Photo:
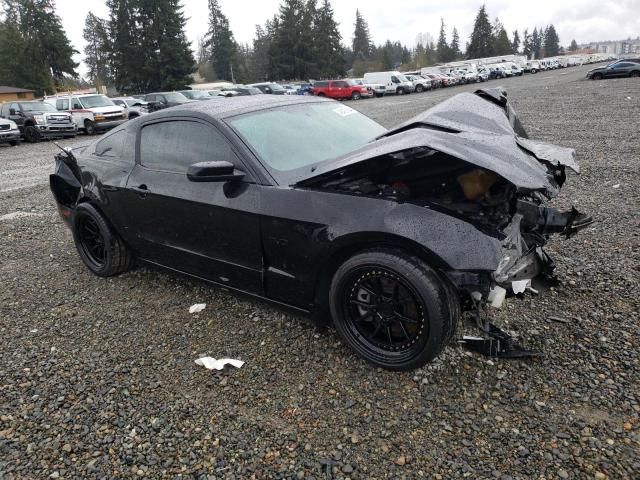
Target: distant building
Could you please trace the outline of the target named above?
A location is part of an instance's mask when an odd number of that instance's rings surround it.
[[[15,87],[5,86],[0,86],[0,103],[5,102],[17,100],[34,100],[34,91],[32,90],[19,88]]]
[[[597,53],[601,53],[619,55],[624,55],[640,53],[640,37],[638,37],[634,40],[630,39],[617,41],[591,42],[588,47],[592,49]]]

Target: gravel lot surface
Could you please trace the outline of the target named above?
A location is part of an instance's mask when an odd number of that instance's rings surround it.
[[[577,207],[596,216],[597,224],[572,239],[551,243],[562,285],[536,297],[510,300],[496,315],[497,322],[519,336],[524,344],[542,349],[544,358],[520,361],[490,360],[451,344],[434,364],[412,373],[394,373],[371,368],[342,345],[332,329],[321,333],[307,322],[267,306],[187,278],[144,267],[108,281],[92,276],[79,260],[70,235],[58,217],[46,184],[56,146],[51,143],[0,148],[0,423],[0,478],[305,478],[636,479],[640,477],[639,242],[640,80],[624,79],[594,82],[583,80],[587,66],[501,81],[531,137],[576,148],[583,173],[571,176],[555,205]],[[456,93],[477,88],[468,86],[426,93],[348,103],[391,126]],[[240,369],[213,373],[193,363],[202,354],[243,359],[247,363]],[[208,303],[200,314],[187,313],[193,303]]]

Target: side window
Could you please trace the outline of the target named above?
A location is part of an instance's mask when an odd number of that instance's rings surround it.
[[[9,107],[9,109],[14,109],[16,113],[18,113],[20,112],[20,108],[19,104],[15,103],[12,103]]]
[[[395,76],[392,76],[391,79],[392,82],[395,83],[400,83],[399,79]]]
[[[156,98],[157,101],[161,102],[166,103],[166,97],[163,95],[157,95]]]
[[[201,162],[226,160],[236,164],[235,159],[228,141],[212,127],[198,122],[181,120],[153,124],[143,127],[140,139],[140,161],[143,166],[152,169],[181,173],[185,173],[190,165]]]
[[[68,98],[64,98],[66,99],[57,99],[56,102],[56,108],[59,110],[69,110],[69,102]]]
[[[121,106],[125,106],[124,102],[122,100],[114,99],[112,100],[115,105]]]
[[[122,151],[123,143],[126,137],[126,130],[119,130],[105,137],[96,144],[94,154],[96,156],[103,159],[113,158],[120,159],[122,155]]]
[[[83,109],[83,107],[78,98],[74,97],[72,99],[72,109],[77,110],[75,109],[79,110]]]
[[[314,86],[316,87],[323,88],[328,87],[329,83],[330,82],[324,81],[318,81],[320,82],[315,82]]]
[[[8,116],[9,114],[9,105],[5,103],[6,104],[2,104],[0,108],[0,115],[4,117]]]
[[[343,88],[348,86],[346,82],[342,81],[338,81],[333,83],[333,86],[339,88]]]

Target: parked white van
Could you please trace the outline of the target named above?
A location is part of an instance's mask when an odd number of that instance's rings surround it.
[[[387,72],[375,72],[365,73],[364,80],[365,85],[374,84],[381,84],[385,86],[385,94],[396,94],[401,95],[410,93],[414,91],[414,87],[413,82],[408,79],[405,75],[397,71],[389,71]]]
[[[104,95],[98,94],[90,94],[70,95],[69,94],[45,97],[44,101],[52,105],[59,111],[66,111],[72,114],[74,121],[79,129],[90,135],[113,128],[123,123],[128,119],[128,115],[124,109],[120,106],[115,105],[112,100]]]

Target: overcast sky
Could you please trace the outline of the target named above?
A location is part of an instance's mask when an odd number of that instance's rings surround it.
[[[513,30],[518,29],[521,35],[524,29],[553,23],[559,35],[561,44],[567,46],[573,38],[579,43],[607,39],[616,40],[640,36],[640,0],[487,0],[486,6],[490,19],[499,18],[511,36]],[[444,18],[449,42],[452,26],[458,27],[463,49],[471,32],[475,15],[482,2],[471,0],[450,0],[438,1],[410,0],[401,2],[389,0],[367,0],[358,7],[358,3],[345,0],[331,0],[344,42],[351,43],[356,6],[369,24],[371,34],[375,43],[383,43],[386,39],[397,40],[410,46],[414,45],[417,34],[429,32],[436,39],[440,26],[440,17]],[[281,0],[218,0],[229,21],[237,42],[248,42],[252,40],[256,24],[262,24],[277,11]],[[106,17],[107,11],[103,0],[56,0],[57,9],[70,40],[78,51],[82,51],[84,47],[82,32],[86,15],[90,10],[97,15]],[[187,21],[186,34],[195,48],[197,38],[207,32],[207,0],[182,0]],[[82,61],[82,55],[78,55],[75,61]]]

